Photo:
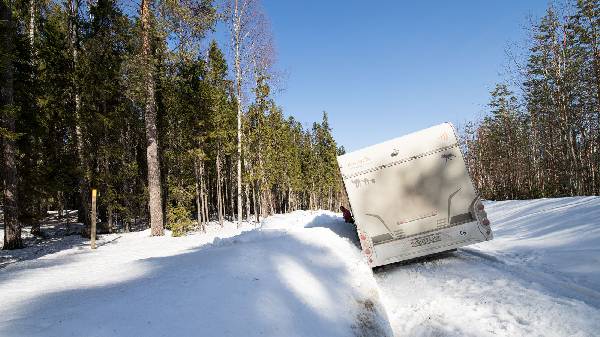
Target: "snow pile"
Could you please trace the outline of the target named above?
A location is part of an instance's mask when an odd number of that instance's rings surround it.
[[[485,205],[495,234],[495,240],[467,247],[440,257],[410,264],[387,266],[376,273],[382,298],[396,336],[597,336],[600,328],[600,197],[583,197],[521,201],[490,202]]]
[[[306,228],[327,228],[337,235],[342,238],[348,239],[357,246],[359,246],[358,238],[355,226],[344,222],[339,214],[329,211],[311,211],[299,210],[288,214],[279,214],[271,216],[262,221],[261,226],[262,230],[277,229],[296,230]]]
[[[379,300],[377,285],[369,268],[352,242],[319,225],[340,228],[345,224],[332,213],[316,212],[296,212],[290,215],[274,217],[265,221],[262,229],[247,224],[241,230],[229,223],[224,230],[213,225],[209,234],[194,234],[179,238],[166,237],[148,237],[148,232],[107,235],[102,237],[99,248],[93,251],[82,245],[34,259],[11,264],[0,271],[0,336],[392,336],[391,329]]]

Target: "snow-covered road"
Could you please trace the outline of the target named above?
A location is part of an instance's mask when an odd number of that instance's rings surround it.
[[[416,263],[384,267],[376,273],[381,295],[396,336],[599,336],[600,326],[600,197],[588,198],[571,198],[497,202],[486,204],[495,234],[495,240],[467,247],[440,257]]]
[[[392,336],[490,336],[598,336],[600,326],[600,197],[488,202],[486,206],[495,234],[495,239],[422,261],[386,266],[372,273],[360,254],[353,229],[334,213],[301,211],[270,217],[257,226],[246,224],[241,230],[229,223],[224,230],[214,225],[206,235],[198,233],[179,238],[150,238],[146,232],[102,236],[100,249],[91,252],[84,242],[0,269],[0,336]]]
[[[198,233],[182,237],[149,237],[149,231],[102,236],[98,250],[91,251],[87,245],[81,245],[37,258],[11,264],[0,270],[0,336],[44,336],[321,336],[391,336],[392,332],[384,310],[380,303],[377,286],[371,271],[354,245],[331,230],[340,224],[335,214],[322,212],[297,212],[291,215],[271,217],[263,222],[260,229],[248,223],[241,229],[228,222],[223,230],[214,224],[207,234]]]

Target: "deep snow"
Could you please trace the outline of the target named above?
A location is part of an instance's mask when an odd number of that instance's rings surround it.
[[[31,255],[32,247],[20,252],[22,261],[12,263],[0,270],[0,336],[391,336],[430,336],[598,336],[600,326],[600,197],[583,197],[524,201],[488,202],[486,206],[496,239],[432,258],[370,270],[357,248],[355,230],[334,213],[301,211],[267,218],[259,225],[248,223],[239,229],[229,222],[223,230],[214,224],[206,234],[197,233],[180,238],[148,236],[148,232],[104,235],[96,252],[89,250],[85,241],[77,241],[58,249],[46,249],[42,255]]]
[[[521,201],[487,202],[486,207],[496,239],[460,249],[456,252],[423,262],[385,267],[376,273],[383,301],[396,336],[599,336],[600,329],[600,197],[582,197]]]
[[[391,329],[379,300],[378,289],[370,269],[363,261],[358,249],[348,240],[342,239],[328,228],[320,227],[320,222],[339,223],[334,213],[296,212],[290,215],[271,217],[259,229],[248,223],[240,230],[229,222],[224,230],[213,224],[210,234],[196,234],[178,238],[168,237],[148,237],[149,231],[134,233],[102,236],[101,243],[108,242],[94,251],[83,245],[31,260],[14,263],[0,270],[0,336],[353,336],[392,336]]]

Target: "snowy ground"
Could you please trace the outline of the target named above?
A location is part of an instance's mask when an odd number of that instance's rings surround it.
[[[358,251],[354,230],[333,213],[300,211],[268,218],[259,225],[245,224],[240,230],[229,222],[223,230],[214,224],[206,234],[197,233],[180,238],[164,237],[150,238],[147,232],[103,235],[98,250],[90,251],[83,240],[62,241],[36,255],[23,251],[18,262],[13,262],[0,269],[0,336],[392,336],[572,336],[598,336],[600,324],[600,197],[494,202],[485,204],[495,232],[495,240],[460,249],[456,252],[408,264],[396,264],[371,271]]]
[[[93,252],[84,244],[34,259],[13,263],[0,270],[0,336],[391,336],[392,332],[379,300],[377,285],[371,272],[352,242],[321,226],[341,223],[333,213],[297,212],[291,215],[271,217],[259,229],[248,223],[240,231],[231,223],[224,230],[213,224],[208,234],[196,234],[178,238],[168,237],[148,237],[148,232],[108,235],[102,237],[99,248]]]
[[[486,208],[495,233],[495,240],[463,248],[439,258],[413,264],[388,266],[376,273],[383,301],[396,336],[598,336],[600,332],[600,197],[497,202],[487,203]]]

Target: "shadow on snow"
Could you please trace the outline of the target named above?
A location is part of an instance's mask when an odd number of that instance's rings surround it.
[[[54,335],[135,336],[209,336],[213,335],[250,336],[254,335],[269,336],[315,336],[380,335],[384,334],[378,324],[364,325],[356,324],[356,317],[351,317],[352,309],[343,307],[349,297],[360,300],[359,296],[351,287],[352,276],[341,264],[331,263],[329,248],[308,244],[288,234],[253,231],[175,256],[149,258],[137,261],[142,266],[143,274],[134,279],[109,285],[49,293],[22,304],[18,309],[20,318],[9,322],[0,322],[0,336],[50,336]]]

